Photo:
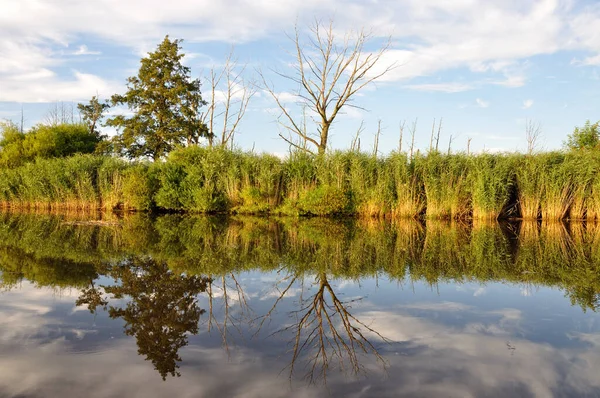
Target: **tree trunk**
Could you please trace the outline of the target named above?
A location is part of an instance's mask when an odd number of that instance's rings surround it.
[[[325,153],[327,148],[328,139],[328,135],[330,126],[330,124],[326,122],[323,122],[321,126],[321,136],[320,143],[318,147],[318,154],[320,155]]]

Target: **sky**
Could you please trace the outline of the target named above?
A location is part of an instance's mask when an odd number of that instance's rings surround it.
[[[247,80],[256,80],[260,70],[296,117],[300,116],[295,95],[297,87],[275,73],[293,73],[293,43],[288,36],[297,24],[303,39],[312,22],[333,20],[338,37],[363,27],[373,35],[366,51],[376,50],[389,36],[392,43],[382,62],[395,68],[355,97],[356,108],[347,108],[335,122],[330,143],[331,150],[348,148],[362,121],[361,148],[371,150],[380,119],[382,128],[379,148],[384,154],[399,147],[399,124],[417,121],[416,148],[428,149],[433,121],[443,119],[439,148],[446,150],[452,136],[452,151],[465,151],[469,140],[472,151],[526,151],[525,127],[528,120],[539,123],[542,132],[538,149],[558,149],[575,126],[600,119],[597,103],[600,98],[600,2],[585,0],[280,0],[143,0],[98,0],[91,2],[72,0],[0,0],[0,118],[19,121],[22,108],[26,127],[41,122],[54,102],[79,103],[97,94],[105,99],[126,89],[126,78],[136,74],[141,57],[153,50],[165,35],[180,39],[193,76],[205,79],[210,68],[222,66],[232,47]],[[279,136],[278,114],[274,100],[259,88],[251,101],[235,139],[238,147],[282,154],[290,148]]]

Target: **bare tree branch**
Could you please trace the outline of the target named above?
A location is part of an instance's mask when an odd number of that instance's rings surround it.
[[[541,126],[539,122],[534,122],[533,120],[527,119],[526,121],[525,130],[527,145],[527,153],[530,155],[536,150],[538,145],[538,141],[540,137],[542,132],[541,130]]]
[[[227,57],[223,66],[218,69],[214,67],[210,69],[209,77],[205,80],[211,89],[206,112],[202,116],[201,121],[205,123],[212,134],[209,138],[209,145],[213,147],[215,137],[218,141],[218,145],[225,147],[229,145],[233,146],[234,137],[247,110],[250,100],[256,93],[256,84],[251,80],[245,79],[246,65],[239,65],[237,58],[234,58],[234,49],[232,48]],[[220,137],[216,135],[217,125],[220,125]]]

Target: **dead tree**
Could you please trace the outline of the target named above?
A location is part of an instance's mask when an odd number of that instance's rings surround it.
[[[378,120],[378,125],[377,130],[375,136],[374,148],[373,155],[375,157],[377,157],[379,145],[379,142],[381,134],[382,129],[381,124],[381,120]]]
[[[401,122],[399,126],[399,147],[398,152],[401,153],[402,153],[403,141],[403,136],[406,123],[405,119],[404,121]]]
[[[211,68],[206,83],[210,88],[210,95],[206,111],[201,116],[201,120],[207,127],[210,133],[208,140],[210,146],[220,145],[224,147],[233,146],[234,137],[245,114],[251,99],[256,94],[256,84],[251,80],[245,78],[246,65],[239,65],[232,49],[228,55],[223,66],[219,69],[215,67]]]
[[[538,141],[541,135],[541,125],[537,122],[532,121],[534,120],[526,119],[525,130],[527,145],[527,153],[530,155],[536,150],[538,145]]]
[[[50,126],[55,126],[63,124],[75,123],[75,108],[73,104],[67,104],[63,102],[55,102],[48,110],[44,116],[43,123]]]
[[[352,141],[351,146],[351,151],[354,152],[360,152],[360,136],[364,130],[364,121],[360,121],[362,122],[357,130],[356,134]]]
[[[295,27],[295,35],[290,37],[294,44],[294,74],[276,73],[280,76],[294,83],[299,87],[295,95],[297,102],[306,106],[314,115],[313,120],[316,125],[316,132],[310,132],[302,128],[300,121],[286,105],[285,101],[261,73],[263,88],[275,101],[281,113],[278,121],[283,131],[278,135],[291,146],[303,151],[322,153],[326,152],[332,124],[344,107],[357,107],[352,102],[358,92],[384,75],[394,68],[393,64],[376,68],[390,47],[390,39],[375,52],[366,51],[365,46],[372,40],[372,35],[364,30],[346,33],[342,38],[336,36],[332,21],[327,25],[317,20],[310,28],[310,36],[307,41],[302,40],[298,26]]]
[[[414,151],[415,138],[418,120],[418,118],[416,118],[413,123],[410,130],[411,134],[411,140],[410,153],[410,157],[411,161],[413,159]]]

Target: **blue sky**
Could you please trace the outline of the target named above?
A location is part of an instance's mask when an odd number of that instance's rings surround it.
[[[355,103],[365,110],[349,109],[334,125],[330,148],[347,148],[362,120],[365,128],[361,138],[362,148],[368,149],[372,144],[378,120],[382,120],[383,132],[380,145],[384,153],[398,146],[398,123],[418,119],[416,143],[420,149],[427,149],[433,119],[444,118],[440,147],[447,148],[450,134],[454,137],[453,150],[464,150],[470,137],[472,150],[526,150],[525,123],[527,119],[540,123],[542,130],[540,148],[557,149],[574,126],[599,119],[600,77],[600,3],[581,0],[306,0],[302,1],[266,0],[172,0],[167,2],[160,0],[98,0],[91,2],[72,0],[0,0],[0,118],[19,120],[22,106],[28,126],[41,121],[52,102],[83,102],[97,93],[104,98],[124,90],[126,77],[135,74],[141,56],[154,49],[165,35],[186,40],[183,44],[193,76],[206,77],[209,67],[222,65],[233,44],[239,64],[247,64],[245,77],[250,80],[257,69],[262,70],[278,92],[289,95],[290,107],[294,107],[294,87],[273,75],[271,68],[286,73],[294,60],[288,53],[294,44],[285,37],[297,22],[301,30],[317,18],[335,20],[335,29],[341,33],[361,27],[372,30],[374,46],[389,35],[393,45],[383,61],[398,65],[381,80],[361,93]],[[289,148],[279,137],[274,101],[260,90],[253,98],[235,140],[238,146],[284,154]]]

